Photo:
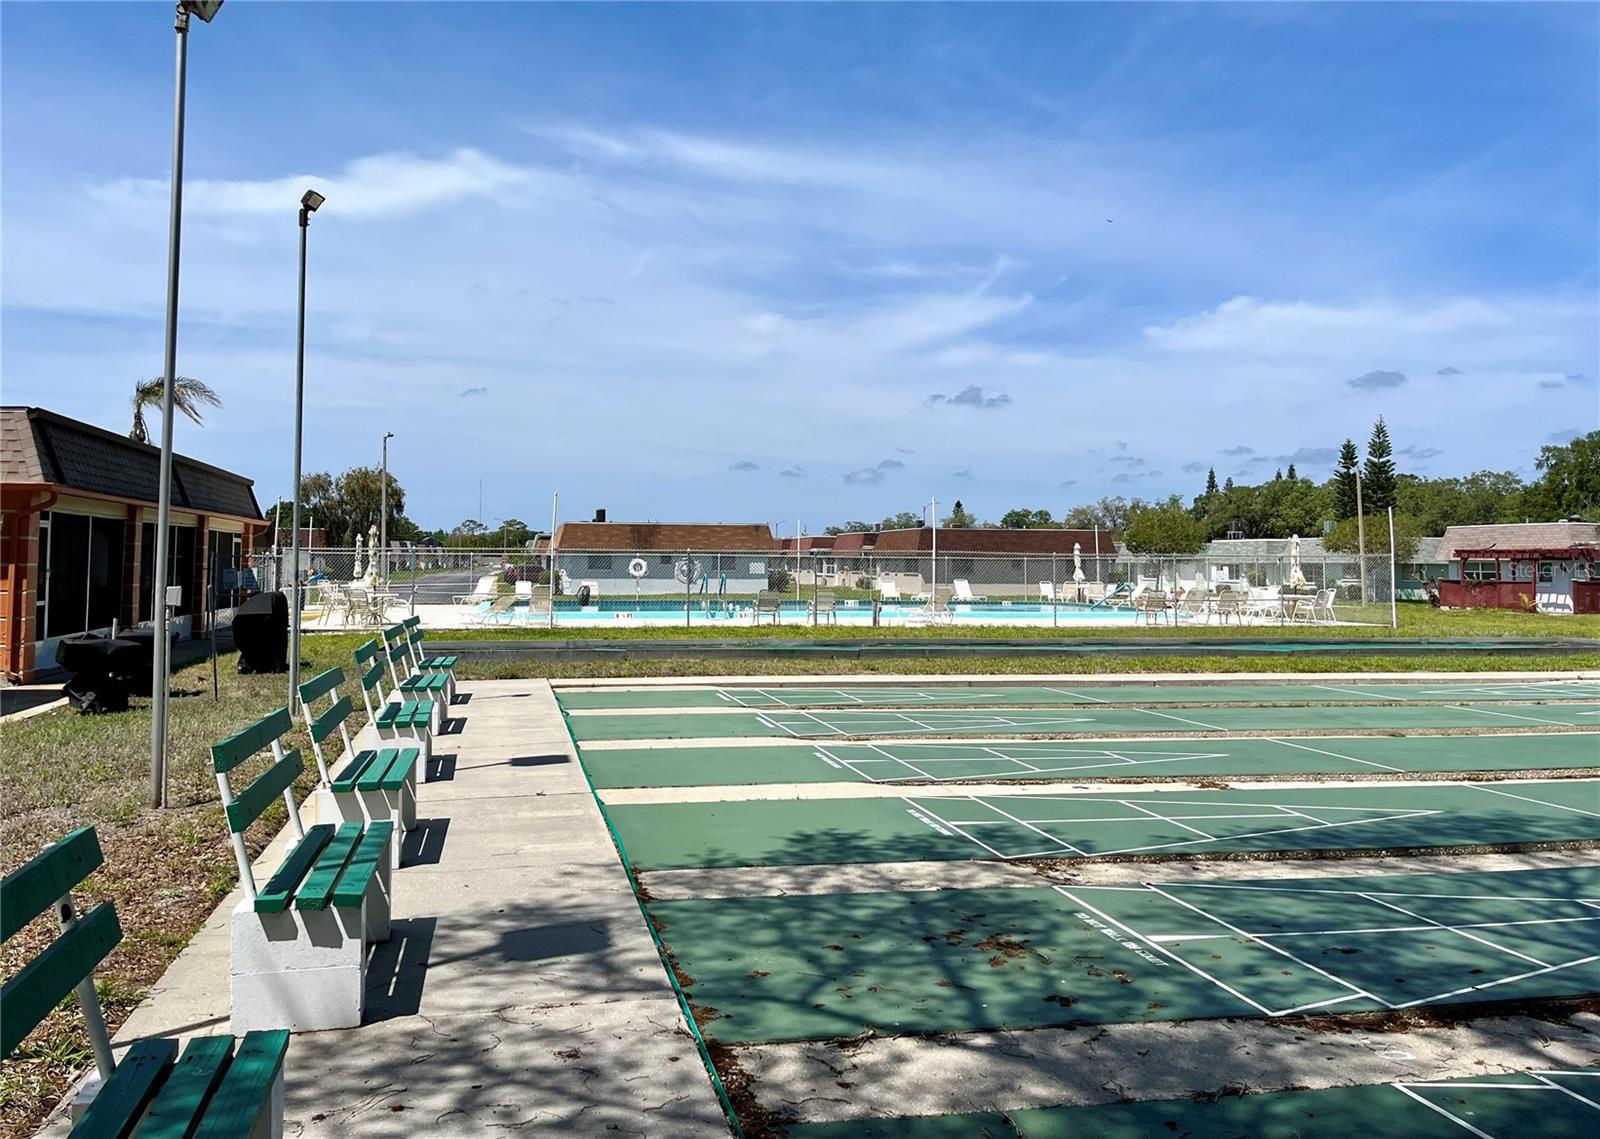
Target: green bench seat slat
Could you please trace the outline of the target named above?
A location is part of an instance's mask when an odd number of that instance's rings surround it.
[[[429,672],[413,676],[402,682],[400,686],[403,692],[414,692],[421,691],[426,692],[443,691],[448,682],[448,676],[442,672]]]
[[[194,1134],[194,1139],[248,1139],[262,1113],[269,1108],[271,1090],[282,1068],[289,1041],[289,1031],[280,1030],[250,1032],[243,1038],[219,1087],[208,1105],[204,1119]]]
[[[301,702],[307,704],[329,692],[343,682],[344,678],[342,670],[336,666],[325,671],[301,684],[299,689]]]
[[[224,808],[231,831],[242,832],[263,813],[272,801],[295,782],[305,767],[298,749],[291,749]]]
[[[354,710],[349,696],[342,696],[320,715],[314,718],[308,732],[316,743],[323,743]]]
[[[398,790],[403,787],[415,766],[420,754],[417,748],[401,748],[382,779],[380,785],[380,790]]]
[[[135,1134],[133,1139],[188,1139],[230,1066],[234,1043],[232,1036],[211,1036],[191,1040],[169,1076],[162,1085],[154,1103]]]
[[[0,1019],[0,1056],[8,1056],[17,1046],[105,957],[121,939],[122,932],[112,904],[102,902],[9,979],[0,990],[0,1003],[5,1013]]]
[[[340,877],[332,898],[334,904],[341,906],[354,906],[360,904],[372,879],[380,866],[387,863],[394,825],[388,821],[379,821],[370,825],[362,835]]]
[[[342,793],[357,790],[359,781],[363,778],[380,753],[370,750],[358,752],[352,760],[331,783],[331,790]]]
[[[8,940],[37,916],[51,907],[104,862],[96,831],[90,826],[72,832],[5,876],[0,883],[0,941]]]
[[[178,1054],[178,1042],[166,1039],[140,1041],[133,1046],[92,1100],[88,1109],[70,1133],[74,1139],[126,1139],[160,1089]]]
[[[254,907],[256,912],[272,913],[285,911],[298,886],[334,834],[333,824],[320,824],[309,829],[258,895]]]
[[[340,825],[317,859],[310,873],[296,894],[294,904],[297,910],[313,911],[326,909],[341,875],[362,834],[362,825],[358,822],[347,822]]]
[[[402,710],[402,705],[392,702],[388,702],[378,710],[375,722],[379,728],[395,727],[397,720]]]
[[[449,670],[454,668],[458,660],[457,656],[435,656],[424,660],[423,667],[427,669],[440,670]]]
[[[386,748],[378,751],[373,759],[368,764],[356,784],[356,789],[364,792],[381,790],[389,768],[396,759],[398,754],[397,748]]]
[[[292,722],[287,709],[280,707],[232,735],[212,745],[211,750],[214,770],[220,773],[229,771],[259,751],[269,746],[273,740],[290,731]]]

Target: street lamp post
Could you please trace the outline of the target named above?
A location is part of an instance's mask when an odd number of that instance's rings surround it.
[[[158,506],[151,601],[153,625],[151,754],[149,800],[151,807],[164,807],[170,678],[170,632],[166,599],[170,542],[174,399],[179,288],[186,77],[187,37],[191,14],[209,24],[219,9],[223,0],[178,0],[175,17],[176,49],[173,151],[169,223],[169,255],[165,321],[161,443],[158,483]]]
[[[382,471],[380,489],[380,572],[383,583],[388,582],[388,554],[389,550],[387,538],[387,484],[388,480],[387,453],[388,440],[394,437],[394,432],[385,432],[382,441]]]
[[[291,562],[289,691],[287,705],[292,715],[299,707],[298,693],[300,664],[301,600],[300,562],[301,554],[301,521],[304,382],[307,239],[310,215],[324,203],[326,197],[309,188],[302,197],[298,214],[299,246],[296,382],[292,488],[293,492]]]

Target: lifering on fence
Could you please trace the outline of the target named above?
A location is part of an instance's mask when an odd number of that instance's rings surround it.
[[[648,566],[646,562],[643,558],[636,557],[630,561],[628,568],[630,575],[637,579],[644,577],[648,571]]]

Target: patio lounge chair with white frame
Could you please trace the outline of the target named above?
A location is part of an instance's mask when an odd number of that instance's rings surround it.
[[[498,577],[495,573],[480,577],[473,591],[467,594],[453,596],[452,601],[455,605],[476,606],[486,601],[493,601],[498,592]]]
[[[973,594],[970,583],[967,579],[954,579],[952,583],[954,595],[952,600],[964,602],[972,602],[985,601],[986,597]]]
[[[1047,581],[1038,582],[1040,600],[1046,602],[1055,602],[1057,599],[1054,583]]]

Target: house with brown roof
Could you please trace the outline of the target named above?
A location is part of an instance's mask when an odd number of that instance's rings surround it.
[[[1547,612],[1600,612],[1600,572],[1596,572],[1600,549],[1600,523],[1563,520],[1557,522],[1448,526],[1440,542],[1437,560],[1447,565],[1447,577],[1439,581],[1440,604],[1449,607],[1535,608]]]
[[[565,592],[572,593],[585,584],[596,597],[664,595],[681,597],[686,590],[693,595],[750,594],[767,589],[769,574],[781,556],[781,549],[768,524],[585,522],[563,522],[556,530],[555,558]],[[534,553],[548,556],[548,540],[539,539]]]
[[[59,638],[80,632],[138,625],[151,619],[160,449],[38,407],[0,406],[0,671],[9,678],[24,681],[53,666]],[[215,570],[218,608],[229,609],[238,601],[239,570],[251,553],[253,534],[263,524],[251,479],[184,456],[173,456],[169,583],[181,587],[182,597],[174,624],[180,636],[202,634]]]

